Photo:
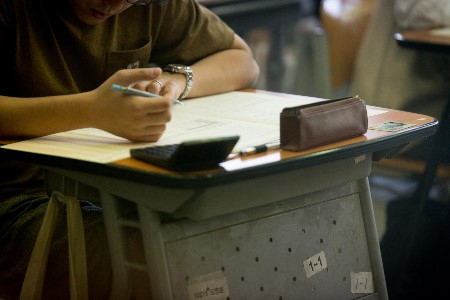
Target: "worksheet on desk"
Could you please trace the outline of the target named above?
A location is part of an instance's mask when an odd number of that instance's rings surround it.
[[[52,155],[102,163],[106,163],[129,157],[129,149],[155,145],[173,144],[196,139],[203,139],[221,136],[239,135],[240,138],[235,148],[235,152],[244,147],[263,144],[279,140],[279,117],[283,108],[316,102],[322,99],[309,97],[297,97],[293,98],[260,93],[236,92],[230,92],[222,94],[188,100],[185,100],[183,105],[174,105],[172,119],[161,139],[155,143],[133,143],[127,140],[97,129],[89,128],[64,132],[7,145],[2,147],[23,151]],[[373,111],[368,114],[373,115],[383,111]]]

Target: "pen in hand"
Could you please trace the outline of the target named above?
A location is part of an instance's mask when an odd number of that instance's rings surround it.
[[[280,144],[277,140],[277,142],[273,142],[256,146],[247,147],[242,149],[239,153],[241,156],[245,156],[255,154],[264,152],[269,150],[276,149],[280,148]]]
[[[160,95],[151,93],[146,91],[141,90],[132,88],[130,87],[126,87],[116,84],[112,84],[111,89],[115,91],[119,91],[125,94],[138,96],[147,97],[161,97]],[[178,100],[174,100],[174,104],[183,104],[182,102]]]

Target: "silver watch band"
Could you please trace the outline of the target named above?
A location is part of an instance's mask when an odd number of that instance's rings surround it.
[[[180,73],[185,75],[186,79],[186,85],[185,89],[178,99],[181,100],[186,98],[189,94],[193,85],[193,71],[191,67],[189,66],[182,65],[176,64],[169,64],[163,69],[166,71],[173,73]]]

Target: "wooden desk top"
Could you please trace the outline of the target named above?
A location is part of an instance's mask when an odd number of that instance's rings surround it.
[[[408,31],[396,33],[394,37],[400,46],[407,48],[411,48],[430,51],[439,52],[450,52],[450,35],[444,34],[439,34],[439,30],[448,30],[450,33],[450,27],[448,28],[441,28],[425,29]]]
[[[377,153],[382,156],[384,151],[404,145],[412,141],[434,134],[437,128],[437,120],[429,116],[394,110],[381,109],[388,112],[369,117],[369,126],[389,121],[402,122],[417,125],[397,132],[369,130],[365,135],[335,143],[299,152],[293,152],[282,150],[272,150],[268,152],[244,157],[237,156],[222,164],[222,168],[191,172],[173,172],[130,158],[125,159],[106,164],[97,163],[47,155],[17,151],[0,147],[2,157],[30,162],[45,166],[123,179],[134,181],[182,188],[208,186],[281,172],[307,167],[340,159],[367,154]],[[260,91],[252,91],[256,93],[267,93],[285,97],[300,97],[300,96]],[[10,143],[4,139],[3,143]]]

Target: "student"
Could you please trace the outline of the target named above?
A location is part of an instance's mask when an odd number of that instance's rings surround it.
[[[35,137],[73,129],[92,127],[101,129],[133,141],[157,141],[164,133],[166,124],[170,122],[172,100],[195,97],[240,89],[251,86],[259,74],[259,70],[246,43],[216,16],[193,0],[1,0],[0,5],[0,54],[2,61],[0,72],[0,139]],[[42,186],[42,175],[38,167],[0,159],[0,298],[13,299],[18,297],[26,267],[49,199]],[[81,201],[86,232],[88,261],[89,277],[89,292],[92,299],[107,298],[110,281],[110,266],[101,213],[101,209],[85,201]],[[50,256],[43,297],[68,298],[67,252],[65,231],[58,229]],[[161,98],[149,98],[127,95],[110,89],[113,83],[161,94]],[[188,66],[193,71],[193,80],[184,72],[190,72]],[[147,67],[149,63],[158,67]]]
[[[450,25],[450,1],[446,0],[378,0],[377,6],[370,22],[358,54],[353,77],[353,93],[360,95],[368,104],[373,105],[422,113],[439,118],[449,92],[448,73],[450,66],[450,56],[446,54],[438,54],[410,49],[404,49],[399,46],[394,39],[394,34],[400,31]]]

